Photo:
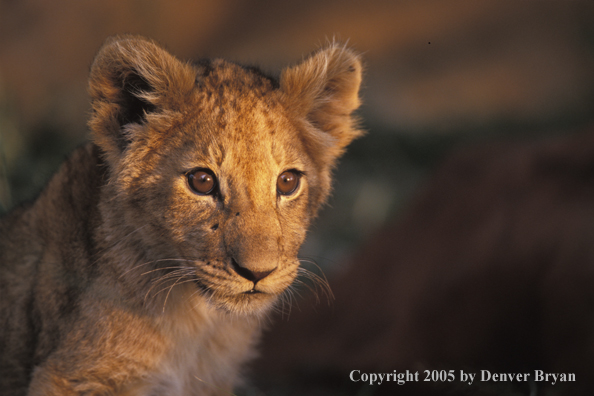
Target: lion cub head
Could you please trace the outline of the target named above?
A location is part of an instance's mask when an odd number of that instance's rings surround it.
[[[153,42],[137,37],[126,36],[112,39],[101,49],[92,66],[89,88],[93,111],[90,121],[94,141],[101,150],[108,168],[109,179],[103,191],[102,215],[112,228],[135,234],[129,245],[138,251],[136,258],[122,264],[122,272],[142,262],[172,281],[184,285],[216,307],[238,313],[258,313],[270,306],[295,278],[299,264],[297,256],[308,226],[330,191],[330,174],[336,160],[352,140],[361,134],[351,114],[359,105],[358,92],[361,79],[361,64],[356,54],[342,46],[333,44],[315,53],[299,65],[285,69],[278,80],[266,76],[258,70],[217,59],[191,64],[180,61]]]

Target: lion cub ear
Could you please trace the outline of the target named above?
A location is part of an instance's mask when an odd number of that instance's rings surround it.
[[[180,108],[194,86],[195,74],[190,66],[180,61],[152,41],[136,36],[117,36],[108,39],[97,55],[91,67],[88,90],[91,97],[93,111],[89,123],[95,143],[105,152],[108,161],[113,164],[130,142],[145,130],[144,125],[151,114],[174,112]]]
[[[313,127],[325,134],[321,136],[312,136],[314,141],[318,143],[318,151],[323,151],[330,164],[344,152],[344,148],[355,138],[364,134],[361,130],[357,128],[357,120],[351,113],[360,106],[359,93],[362,76],[362,66],[359,56],[353,51],[338,43],[333,43],[318,51],[296,66],[285,69],[280,76],[280,87],[286,96],[288,108],[301,117],[305,117]]]

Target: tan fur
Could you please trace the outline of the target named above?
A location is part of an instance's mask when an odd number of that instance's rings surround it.
[[[283,71],[278,82],[258,71],[221,60],[204,61],[194,65],[181,62],[153,42],[139,37],[126,36],[110,39],[99,52],[92,66],[89,84],[93,110],[89,123],[94,141],[73,153],[34,203],[17,209],[0,221],[0,386],[4,395],[203,395],[228,394],[238,382],[241,364],[253,356],[263,317],[277,304],[298,273],[297,251],[305,238],[306,229],[329,194],[331,170],[347,144],[361,133],[350,114],[359,106],[360,60],[350,49],[332,43],[298,65]],[[215,195],[199,195],[190,189],[187,173],[198,168],[210,169],[219,182]],[[294,169],[302,175],[298,189],[291,195],[278,195],[276,185],[280,173]],[[256,281],[245,274],[268,274]]]

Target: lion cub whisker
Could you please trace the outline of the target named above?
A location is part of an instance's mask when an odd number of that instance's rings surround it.
[[[120,278],[124,277],[132,271],[144,266],[157,263],[171,261],[196,262],[195,261],[195,260],[188,259],[174,258],[169,258],[165,259],[160,259],[147,261],[137,265],[133,266],[122,273],[119,277]],[[158,267],[155,271],[159,271]],[[148,273],[151,271],[147,272]]]
[[[157,268],[141,273],[140,276],[144,276],[155,272],[163,271],[172,269],[181,270],[193,270],[196,268],[184,266],[171,266],[169,267],[161,267]],[[170,272],[167,274],[171,274],[174,272]]]
[[[280,297],[280,307],[275,305],[274,310],[279,314],[280,314],[282,319],[289,319],[292,309],[293,303],[297,304],[294,294],[301,295],[298,291],[293,288],[293,285],[290,285]],[[286,305],[289,308],[285,308]]]
[[[165,312],[165,309],[167,301],[172,290],[176,285],[180,285],[186,283],[195,281],[193,280],[195,279],[191,279],[181,282],[181,280],[191,275],[183,275],[177,279],[175,283],[170,286],[169,288],[165,288],[156,293],[157,294],[158,294],[167,289],[168,289],[168,291],[164,301],[163,306],[162,312]]]
[[[320,293],[326,297],[328,304],[330,304],[335,298],[330,286],[323,272],[321,276],[303,267],[298,267],[298,275],[311,281],[311,285],[307,282],[305,282],[299,279],[300,283],[311,291],[312,291],[316,298],[316,303],[320,303]],[[320,267],[316,265],[320,271],[321,271]],[[312,263],[310,260],[306,262]]]
[[[168,273],[151,280],[152,285],[147,291],[145,298],[145,304],[148,297],[153,289],[160,287],[164,283],[168,281],[174,281],[172,287],[175,286],[180,279],[185,278],[189,276],[195,277],[196,276],[192,268],[183,268]],[[171,287],[168,286],[153,294],[153,299],[161,292]],[[168,292],[167,296],[170,294]],[[165,303],[167,299],[166,297]]]

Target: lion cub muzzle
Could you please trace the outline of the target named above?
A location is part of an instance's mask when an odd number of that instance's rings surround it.
[[[240,276],[254,283],[254,287],[260,281],[265,278],[278,268],[280,260],[280,249],[281,227],[273,210],[258,212],[236,212],[228,223],[224,235],[224,239],[228,254],[231,259],[232,268]]]

